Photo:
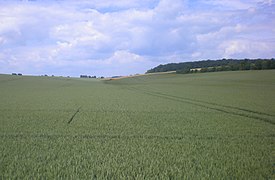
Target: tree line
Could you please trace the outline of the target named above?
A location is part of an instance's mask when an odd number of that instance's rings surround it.
[[[258,70],[271,69],[275,69],[275,59],[273,58],[271,59],[230,59],[212,60],[208,60],[189,62],[175,63],[171,63],[163,65],[160,65],[147,71],[146,73],[162,72],[175,71],[178,73],[182,73],[183,74],[187,73],[206,72],[227,71],[248,70]]]

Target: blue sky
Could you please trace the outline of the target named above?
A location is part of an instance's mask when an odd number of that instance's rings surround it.
[[[275,4],[273,0],[115,0],[31,0],[0,0],[0,73],[7,73],[18,72],[35,75],[47,74],[77,76],[84,74],[102,76],[125,75],[141,73],[157,65],[172,62],[179,62],[209,59],[234,58],[275,58]]]

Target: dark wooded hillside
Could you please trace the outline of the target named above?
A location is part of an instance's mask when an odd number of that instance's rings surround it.
[[[234,59],[210,60],[196,61],[192,62],[172,63],[167,64],[163,65],[160,65],[147,71],[146,73],[163,72],[171,71],[175,71],[178,73],[186,73],[201,72],[205,72],[226,71],[247,70],[256,70],[271,69],[275,69],[275,59],[273,58],[271,59],[240,59],[242,60]]]

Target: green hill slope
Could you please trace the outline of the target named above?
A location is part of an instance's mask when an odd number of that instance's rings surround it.
[[[147,71],[147,73],[164,72],[171,71],[175,71],[178,73],[184,74],[188,73],[205,72],[227,71],[248,70],[258,70],[271,69],[275,69],[275,62],[274,58],[270,59],[240,59],[242,60],[236,59],[232,59],[212,60],[208,60],[198,61],[188,62],[174,63],[170,63],[163,65],[162,64]]]

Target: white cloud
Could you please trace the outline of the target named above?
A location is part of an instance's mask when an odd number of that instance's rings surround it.
[[[92,72],[104,75],[135,73],[141,73],[161,63],[176,62],[187,60],[193,60],[230,57],[246,58],[257,57],[272,57],[275,53],[271,47],[275,46],[274,26],[275,28],[274,2],[269,0],[258,0],[224,1],[210,0],[206,1],[170,0],[127,0],[113,1],[109,0],[45,1],[40,0],[27,2],[17,1],[0,1],[0,73],[8,73],[19,70],[25,73],[57,73],[72,75]]]
[[[0,45],[6,43],[6,39],[4,37],[0,37]]]
[[[106,62],[108,64],[114,64],[118,65],[123,64],[140,63],[144,62],[144,58],[136,54],[128,52],[129,51],[117,51],[115,52],[114,52],[113,56],[109,58],[105,61],[103,62]]]
[[[192,58],[198,58],[202,55],[201,52],[193,52],[195,53],[192,53],[191,57],[192,55]]]
[[[247,30],[247,27],[245,25],[237,24],[238,25],[231,26],[227,26],[223,27],[220,29],[216,31],[214,31],[204,34],[198,34],[196,37],[198,42],[204,44],[205,44],[211,41],[219,41],[225,39],[229,36],[239,36],[237,35]]]
[[[69,43],[69,46],[65,46],[71,48],[80,46],[80,47],[84,46],[88,46],[94,49],[98,49],[105,44],[106,44],[110,41],[109,37],[100,32],[94,27],[93,26],[92,22],[79,22],[75,23],[62,25],[59,25],[53,28],[53,30],[50,36],[54,39],[59,39],[57,40],[62,41],[66,42],[61,45],[68,45]]]
[[[210,4],[218,6],[222,8],[233,9],[248,9],[257,6],[259,4],[263,4],[271,6],[273,4],[274,4],[273,0],[221,0],[209,0],[205,2]]]
[[[263,52],[265,52],[267,57],[271,58],[274,54],[272,53],[274,53],[273,46],[274,48],[274,43],[262,42],[253,41],[245,40],[230,40],[223,42],[219,47],[223,52],[223,57],[227,58],[240,57],[246,57],[259,58]]]

